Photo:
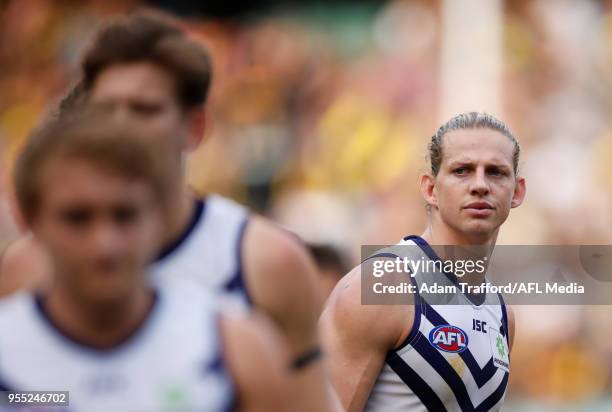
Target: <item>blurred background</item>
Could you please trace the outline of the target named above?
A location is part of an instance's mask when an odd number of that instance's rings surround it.
[[[360,244],[390,244],[411,233],[421,234],[426,224],[424,204],[417,187],[418,174],[425,169],[426,144],[441,122],[462,111],[487,111],[506,121],[522,145],[521,172],[529,182],[526,203],[512,212],[497,241],[503,244],[612,244],[612,1],[578,0],[503,0],[289,1],[122,1],[0,0],[0,253],[20,233],[12,213],[10,166],[17,149],[39,118],[76,78],[80,55],[93,32],[108,19],[143,5],[156,6],[182,17],[193,36],[208,47],[214,59],[214,79],[209,109],[212,121],[204,144],[188,159],[189,181],[201,193],[217,192],[235,199],[289,227],[312,244],[326,248],[321,256],[338,255],[332,261],[351,266],[359,261]],[[529,307],[516,307],[517,330],[506,410],[612,410],[612,308],[603,306]]]

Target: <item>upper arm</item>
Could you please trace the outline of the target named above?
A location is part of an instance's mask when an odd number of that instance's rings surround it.
[[[317,268],[310,254],[303,245],[295,236],[259,217],[253,217],[246,230],[243,252],[245,267],[245,281],[255,307],[275,323],[285,339],[290,356],[286,367],[291,367],[290,382],[290,390],[296,402],[293,411],[317,411],[324,412],[337,410],[326,374],[324,358],[317,356],[320,345],[318,331],[318,320],[321,310],[321,295],[318,289]],[[301,363],[299,367],[293,365]]]
[[[287,356],[286,351],[279,338],[265,320],[255,316],[251,315],[244,318],[223,317],[221,322],[224,347],[225,360],[234,383],[238,402],[238,410],[242,412],[248,412],[289,411],[290,399],[286,396],[287,370],[285,366]]]
[[[18,240],[7,248],[0,263],[0,296],[5,296],[21,289],[36,289],[44,287],[49,281],[51,275],[50,264],[47,256],[43,249],[33,237],[29,236],[25,236]]]
[[[382,367],[388,351],[398,346],[410,330],[413,310],[413,305],[361,305],[361,267],[358,267],[342,279],[331,295],[320,321],[324,342],[330,358],[333,383],[344,407],[349,411],[361,411],[364,407],[371,390]]]
[[[247,228],[243,256],[245,263],[246,283],[255,306],[275,322],[285,337],[291,354],[293,358],[311,350],[318,345],[317,322],[321,309],[320,296],[317,289],[317,273],[315,264],[305,248],[294,236],[259,217],[253,217]]]

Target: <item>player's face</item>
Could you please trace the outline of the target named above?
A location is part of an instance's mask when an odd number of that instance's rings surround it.
[[[145,62],[114,64],[104,69],[97,77],[90,94],[90,102],[109,111],[118,119],[129,118],[132,123],[140,122],[142,126],[155,131],[151,138],[151,143],[163,149],[162,153],[168,153],[172,158],[174,166],[180,167],[182,154],[187,148],[187,139],[190,128],[189,117],[181,108],[177,100],[174,81],[171,75],[162,68],[154,64]]]
[[[32,225],[35,234],[45,245],[51,253],[55,266],[57,284],[71,289],[72,293],[77,294],[90,301],[104,302],[122,298],[143,286],[143,269],[157,250],[161,224],[160,210],[155,204],[151,188],[145,182],[137,180],[131,181],[82,160],[69,158],[52,160],[44,168],[41,180],[41,201]]]
[[[521,204],[525,191],[524,179],[515,177],[512,161],[514,145],[507,137],[496,131],[488,129],[472,129],[449,132],[443,139],[443,159],[433,188],[432,199],[439,212],[442,222],[454,231],[467,235],[473,239],[485,239],[491,236],[507,218],[511,208]]]

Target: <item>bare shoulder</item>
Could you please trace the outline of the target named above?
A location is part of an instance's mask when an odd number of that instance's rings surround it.
[[[280,282],[279,286],[289,286],[294,282],[302,282],[310,285],[314,288],[316,284],[316,266],[310,255],[303,244],[296,236],[265,218],[258,216],[253,216],[250,221],[245,234],[244,257],[248,266],[247,270],[251,270],[258,279]]]
[[[30,289],[43,287],[49,282],[51,274],[50,263],[47,255],[42,247],[33,237],[28,235],[19,239],[9,246],[0,260],[0,296],[4,296],[21,289]]]
[[[287,370],[285,366],[288,362],[287,352],[279,335],[266,319],[254,314],[235,316],[222,316],[221,323],[221,330],[224,347],[224,359],[238,391],[239,410],[244,411],[286,410],[288,401],[286,384],[288,381]]]
[[[288,338],[293,351],[297,353],[311,349],[316,342],[316,323],[321,310],[320,296],[317,292],[317,270],[313,259],[297,237],[262,217],[252,217],[246,230],[243,252],[246,282],[251,296],[256,306],[261,309],[273,319]]]
[[[382,347],[389,350],[399,346],[409,334],[414,316],[414,308],[412,299],[401,305],[392,304],[386,305],[363,304],[362,299],[364,281],[362,273],[372,273],[372,267],[373,261],[366,261],[355,268],[339,282],[327,302],[321,321],[324,336],[343,334],[342,341],[351,342],[357,342],[361,345],[372,347]]]

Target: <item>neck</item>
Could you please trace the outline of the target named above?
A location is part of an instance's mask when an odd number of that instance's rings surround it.
[[[50,319],[63,333],[77,341],[101,349],[111,347],[127,339],[146,319],[152,307],[153,301],[153,292],[144,288],[140,288],[127,296],[103,302],[95,302],[71,292],[69,288],[57,283],[44,298],[43,305]]]
[[[484,280],[490,260],[496,241],[499,228],[490,233],[463,233],[456,230],[443,223],[437,214],[431,220],[429,225],[421,237],[427,241],[441,258],[443,260],[483,262],[484,271],[464,275],[460,281],[472,285],[481,284]],[[436,248],[435,245],[444,246],[444,248]]]
[[[172,201],[168,206],[170,209],[167,214],[167,235],[164,242],[164,246],[172,243],[182,235],[191,220],[195,210],[194,201],[195,196],[191,190],[187,186],[180,184],[176,192],[171,197]]]
[[[499,230],[498,228],[491,232],[475,232],[471,233],[461,232],[449,226],[441,220],[438,213],[434,213],[427,228],[422,236],[427,242],[433,245],[473,246],[486,246],[492,249],[495,245]]]

